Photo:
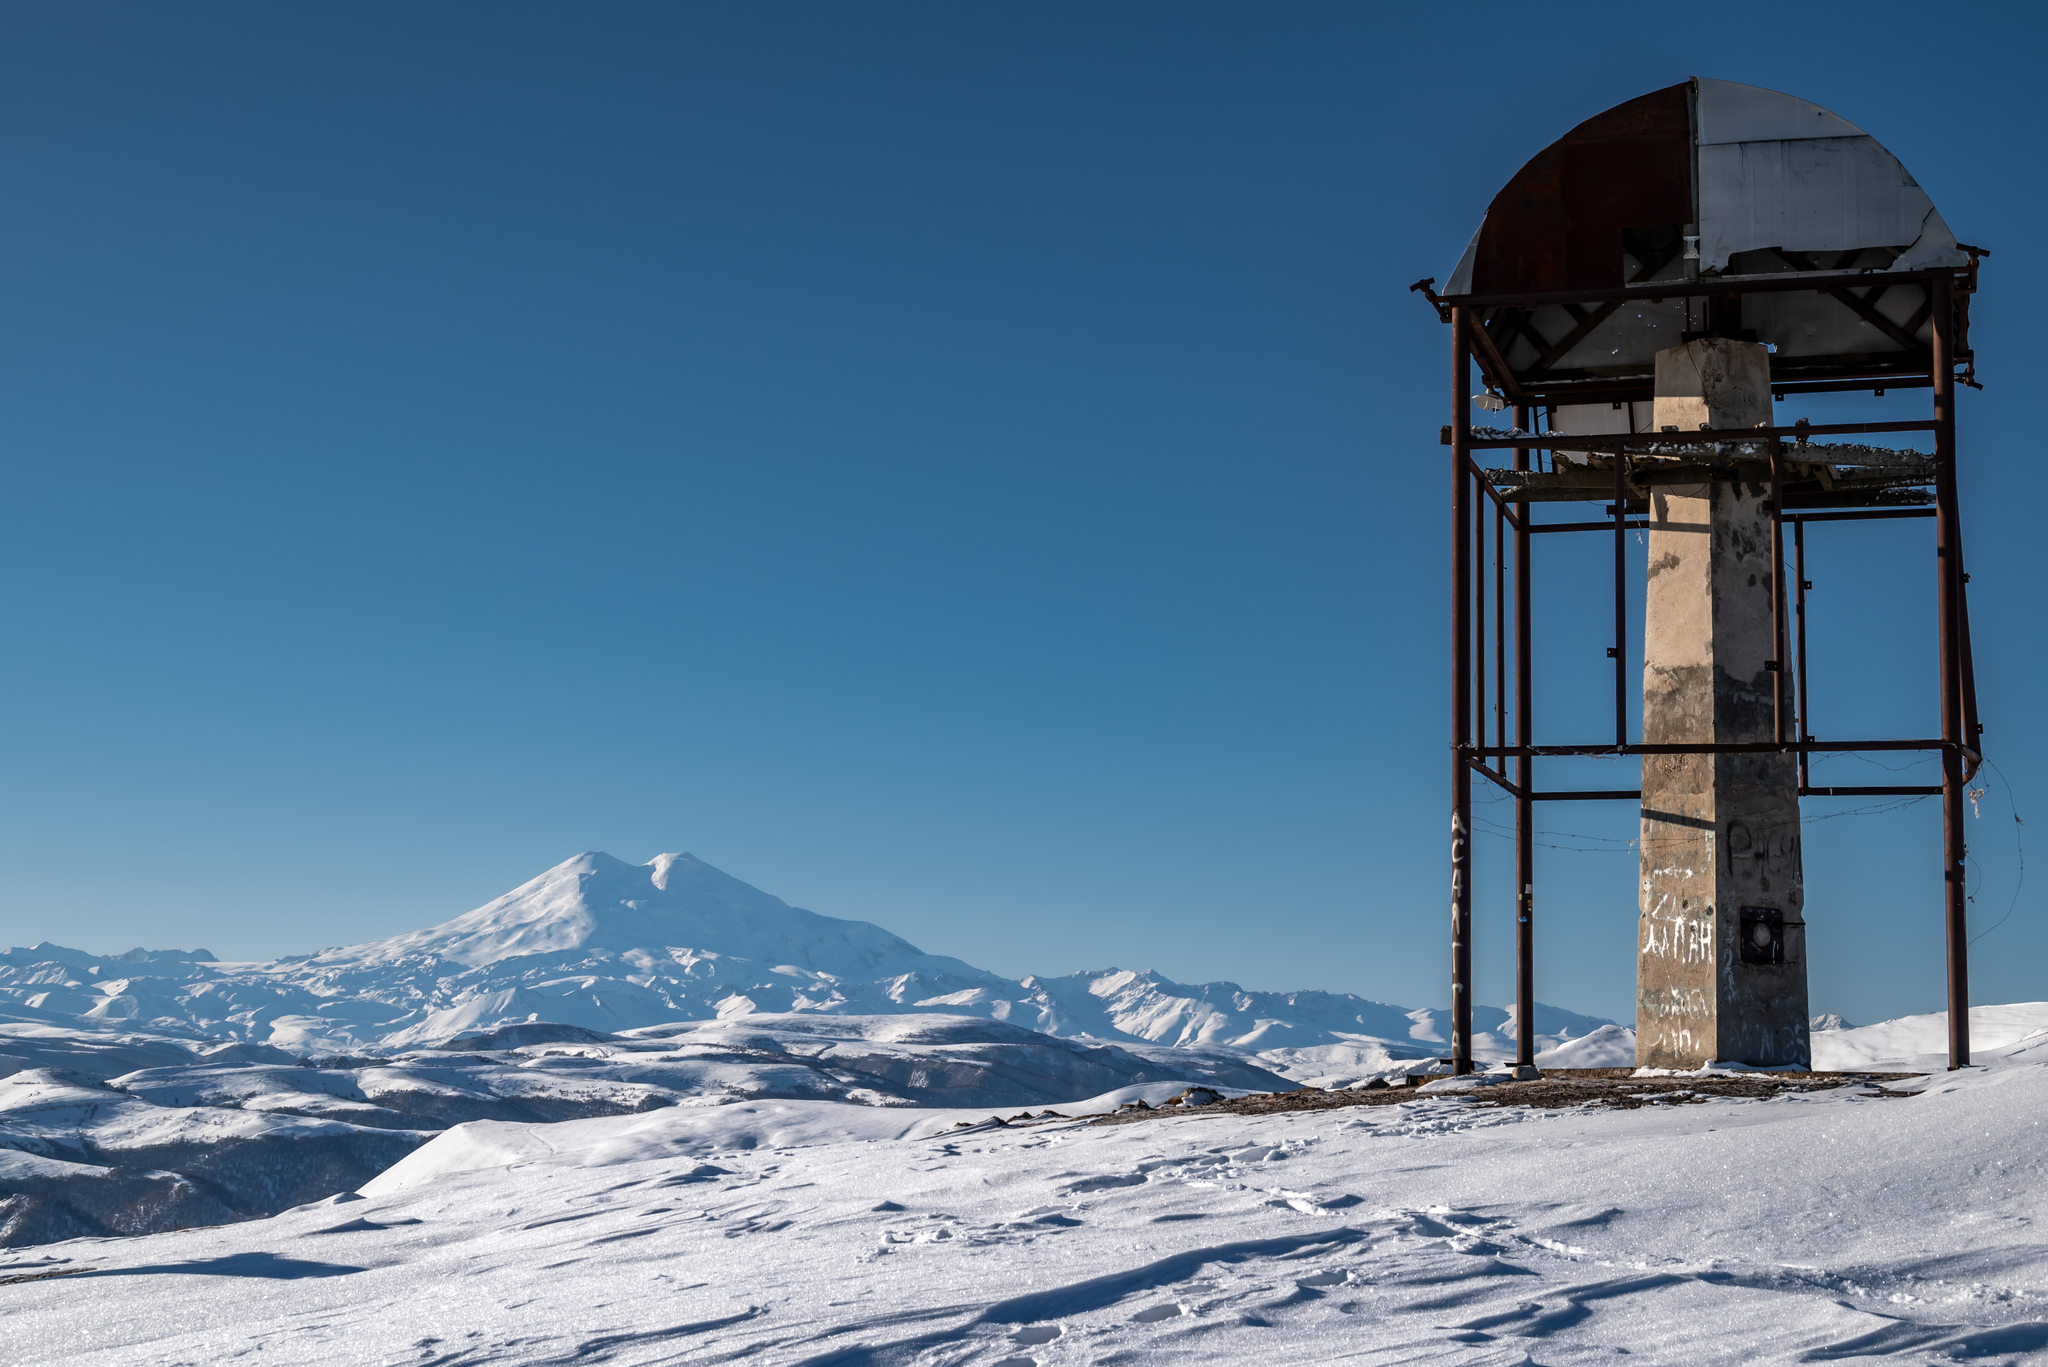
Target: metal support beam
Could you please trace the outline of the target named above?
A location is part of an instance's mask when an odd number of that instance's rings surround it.
[[[1467,309],[1466,323],[1476,347],[1483,372],[1505,397],[1520,404],[1525,398],[1520,390],[1515,373],[1506,362],[1476,315]]]
[[[1837,288],[1868,288],[1872,283],[1871,275],[1861,272],[1810,272],[1792,271],[1699,279],[1667,280],[1615,287],[1482,295],[1442,296],[1442,301],[1460,313],[1480,308],[1514,306],[1529,308],[1551,303],[1592,304],[1611,300],[1660,302],[1665,299],[1707,297],[1718,294],[1741,294],[1831,290]],[[1931,281],[1953,283],[1954,268],[1934,268],[1925,270],[1885,272],[1885,282],[1895,285]]]
[[[1712,429],[1685,433],[1680,438],[1667,433],[1599,434],[1597,438],[1560,438],[1561,434],[1525,434],[1518,436],[1469,438],[1467,450],[1509,449],[1517,447],[1550,448],[1555,444],[1567,450],[1605,449],[1608,444],[1627,446],[1651,446],[1681,440],[1688,445],[1732,441],[1757,441],[1788,437],[1799,440],[1817,436],[1923,432],[1936,431],[1938,422],[1917,420],[1873,423],[1810,424],[1749,429]]]
[[[1508,740],[1507,721],[1507,649],[1506,636],[1508,611],[1506,577],[1507,552],[1505,515],[1502,505],[1496,501],[1494,525],[1494,587],[1495,735],[1504,744]],[[1500,775],[1506,776],[1507,760],[1502,756],[1498,765]]]
[[[1594,522],[1534,524],[1528,529],[1533,533],[1600,531],[1604,532],[1612,529],[1613,523],[1609,518]],[[1623,524],[1626,529],[1647,529],[1649,522],[1647,518],[1635,519],[1626,519]]]
[[[1798,524],[1822,522],[1897,519],[1902,518],[1931,518],[1937,516],[1936,508],[1905,508],[1901,509],[1875,509],[1844,511],[1797,513],[1788,514],[1786,520]]]
[[[1469,471],[1469,434],[1470,328],[1466,309],[1456,306],[1450,309],[1453,339],[1452,410],[1453,538],[1452,897],[1451,1014],[1453,1071],[1471,1073],[1471,850],[1472,776],[1468,762],[1473,733],[1471,710],[1473,624],[1470,617],[1472,598],[1471,569],[1472,477]]]
[[[1770,450],[1771,512],[1771,548],[1772,564],[1769,582],[1773,641],[1770,667],[1773,671],[1773,738],[1780,745],[1786,742],[1786,694],[1787,636],[1783,619],[1785,603],[1783,576],[1784,553],[1783,528],[1782,443],[1773,439]]]
[[[1474,752],[1488,758],[1499,754],[1550,757],[1612,757],[1617,755],[1702,754],[1768,754],[1772,753],[1942,750],[1948,742],[1934,739],[1888,740],[1853,741],[1755,742],[1680,743],[1633,743],[1618,747],[1611,744],[1483,747]]]
[[[1614,645],[1610,652],[1614,659],[1615,691],[1614,708],[1616,748],[1627,746],[1625,641],[1626,637],[1626,582],[1625,577],[1626,545],[1627,458],[1622,446],[1616,445],[1614,452],[1614,477],[1615,497],[1613,526],[1614,538]]]
[[[1474,653],[1473,657],[1474,733],[1478,746],[1484,749],[1488,739],[1487,613],[1486,534],[1487,508],[1484,500],[1473,499],[1472,543],[1474,606]],[[1487,488],[1487,481],[1475,478],[1475,485],[1481,489]],[[1505,744],[1506,737],[1498,736],[1499,743]]]
[[[1516,920],[1515,925],[1517,1044],[1517,1065],[1533,1066],[1535,1053],[1533,938],[1533,801],[1527,796],[1533,789],[1533,757],[1517,756],[1516,779],[1521,792],[1516,804]],[[1515,532],[1515,741],[1526,746],[1532,739],[1531,575],[1529,519],[1522,518]],[[1516,409],[1516,427],[1533,431],[1532,412],[1525,407]],[[1515,469],[1527,471],[1533,455],[1527,447],[1515,451]]]
[[[1523,789],[1476,758],[1468,758],[1467,762],[1473,771],[1511,796],[1519,799],[1526,795]]]
[[[1806,595],[1811,586],[1805,575],[1804,521],[1794,520],[1795,565],[1794,569],[1795,603],[1797,708],[1796,715],[1798,738],[1803,742],[1812,740],[1807,667],[1807,650]],[[1798,760],[1798,781],[1802,793],[1808,790],[1810,778],[1810,752],[1801,749]]]
[[[1937,562],[1941,675],[1942,774],[1945,917],[1947,948],[1949,1066],[1954,1070],[1970,1063],[1965,843],[1963,822],[1962,689],[1960,673],[1960,535],[1955,484],[1954,293],[1952,276],[1935,280],[1932,331],[1935,433]]]

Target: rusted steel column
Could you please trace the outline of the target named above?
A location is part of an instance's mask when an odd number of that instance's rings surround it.
[[[1614,645],[1610,652],[1615,660],[1615,696],[1614,705],[1617,751],[1627,746],[1626,706],[1628,693],[1625,655],[1627,458],[1623,447],[1617,443],[1614,452],[1615,477],[1614,482]]]
[[[1809,584],[1805,576],[1803,536],[1804,521],[1794,523],[1794,578],[1796,598],[1795,603],[1797,709],[1796,714],[1798,736],[1803,743],[1812,740],[1807,669],[1805,602]],[[1809,752],[1801,750],[1798,757],[1798,782],[1802,790],[1810,786]]]
[[[1773,706],[1774,741],[1781,745],[1786,743],[1786,633],[1783,619],[1785,603],[1784,586],[1782,443],[1774,438],[1770,444],[1771,514],[1771,572],[1770,576],[1772,636]]]
[[[1470,431],[1469,408],[1470,344],[1466,309],[1452,307],[1453,364],[1451,445],[1453,545],[1452,892],[1452,1065],[1455,1073],[1471,1073],[1471,801],[1472,776],[1467,761],[1473,733],[1473,648],[1474,640],[1471,532],[1475,521],[1470,503],[1475,494],[1468,470]]]
[[[1967,561],[1963,558],[1958,516],[1956,541],[1959,585],[1958,596],[1958,624],[1960,655],[1960,675],[1962,690],[1961,720],[1964,744],[1981,755],[1983,750],[1982,731],[1978,710],[1968,604],[1968,582]],[[1964,770],[1964,781],[1969,783],[1982,763],[1980,759],[1967,761]]]
[[[1963,821],[1962,684],[1960,673],[1960,545],[1955,482],[1955,412],[1953,344],[1953,281],[1945,276],[1932,283],[1932,358],[1935,435],[1937,560],[1941,677],[1944,868],[1950,1069],[1964,1068],[1970,1063],[1965,846]]]
[[[1486,633],[1488,617],[1485,555],[1486,551],[1486,521],[1488,500],[1477,486],[1477,477],[1471,477],[1473,506],[1473,542],[1472,546],[1474,601],[1474,634],[1473,687],[1474,695],[1473,740],[1478,748],[1484,748],[1487,743],[1487,682]]]
[[[1965,753],[1962,778],[1965,785],[1974,779],[1981,764],[1982,726],[1979,718],[1968,602],[1969,575],[1960,523],[1958,495],[1951,511],[1951,543],[1954,547],[1957,583],[1957,623],[1959,650],[1960,708],[1961,737],[1966,750],[1978,754],[1978,759]]]
[[[1516,778],[1521,794],[1516,800],[1516,930],[1517,1065],[1533,1066],[1535,1051],[1533,941],[1533,809],[1533,758],[1518,756]],[[1523,503],[1515,536],[1515,745],[1532,746],[1530,534],[1528,529],[1531,504]],[[1516,408],[1516,428],[1533,432],[1533,411],[1525,406]],[[1527,472],[1534,454],[1527,448],[1515,449],[1515,469]]]
[[[1508,745],[1507,702],[1508,694],[1506,628],[1508,610],[1506,583],[1507,548],[1506,543],[1506,516],[1504,502],[1494,501],[1494,516],[1495,652],[1495,733],[1498,745]],[[1507,757],[1500,756],[1496,770],[1504,777],[1507,771]],[[1517,448],[1518,463],[1522,454]]]

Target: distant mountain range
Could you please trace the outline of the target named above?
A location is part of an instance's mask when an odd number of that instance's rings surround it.
[[[799,910],[684,853],[636,866],[590,852],[444,924],[375,942],[261,963],[223,962],[204,950],[95,955],[46,943],[0,955],[0,1248],[257,1218],[359,1186],[452,1124],[498,1121],[519,1125],[739,1102],[823,1100],[869,1106],[1025,1108],[1165,1100],[1191,1083],[1240,1092],[1342,1084],[1406,1070],[1445,1047],[1442,1015],[1330,993],[1252,993],[1228,982],[1189,986],[1123,969],[1014,981],[923,950],[876,926]],[[1545,1045],[1615,1052],[1626,1033],[1588,1017],[1538,1008]],[[1476,1053],[1508,1055],[1505,1011],[1481,1008]]]
[[[911,1013],[982,1016],[1053,1036],[1141,1046],[1238,1050],[1297,1080],[1327,1085],[1443,1050],[1449,1041],[1445,1011],[1390,1006],[1350,994],[1252,992],[1228,982],[1184,986],[1150,973],[1114,969],[1016,982],[919,948],[879,927],[798,909],[687,854],[665,854],[637,867],[595,851],[570,859],[489,903],[434,927],[364,944],[263,963],[221,962],[203,950],[94,955],[45,943],[0,955],[0,1020],[266,1047],[297,1057],[415,1049],[506,1026],[548,1021],[608,1034],[670,1023],[793,1013],[864,1015]],[[1475,1054],[1497,1057],[1513,1053],[1511,1011],[1484,1007],[1475,1010]],[[1612,1023],[1538,1005],[1539,1048],[1549,1048]]]

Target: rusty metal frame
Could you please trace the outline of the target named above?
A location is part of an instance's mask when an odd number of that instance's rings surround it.
[[[1821,270],[1682,281],[1555,295],[1437,297],[1426,282],[1416,285],[1452,330],[1452,420],[1441,436],[1451,451],[1453,546],[1452,603],[1452,1068],[1471,1073],[1473,888],[1471,846],[1473,776],[1479,774],[1515,799],[1517,1062],[1533,1065],[1535,1039],[1533,809],[1539,801],[1640,800],[1640,790],[1537,790],[1533,764],[1539,757],[1677,754],[1795,753],[1800,796],[1941,796],[1950,1068],[1970,1063],[1963,821],[1964,786],[1982,762],[1955,471],[1956,370],[1966,362],[1967,297],[1977,289],[1977,250],[1967,268],[1872,274]],[[1892,357],[1847,379],[1773,382],[1774,393],[1922,387],[1932,390],[1931,419],[1689,432],[1688,441],[1767,440],[1770,445],[1774,636],[1780,681],[1771,742],[1647,745],[1628,740],[1626,532],[1648,526],[1647,518],[1629,516],[1628,449],[1670,439],[1662,433],[1604,434],[1593,440],[1615,460],[1614,502],[1601,521],[1536,523],[1531,503],[1509,504],[1473,459],[1475,450],[1512,449],[1517,471],[1530,470],[1536,452],[1555,447],[1557,434],[1535,433],[1535,404],[1581,400],[1591,392],[1574,381],[1548,396],[1525,389],[1506,365],[1476,310],[1511,312],[1545,302],[1598,306],[1635,300],[1813,289],[1854,307],[1899,283],[1926,287],[1932,342],[1918,357]],[[1931,517],[1935,523],[1941,721],[1939,737],[1819,742],[1813,736],[1806,643],[1806,523]],[[1615,738],[1611,743],[1540,745],[1533,742],[1531,537],[1573,531],[1610,531],[1614,539]],[[1934,507],[1786,509],[1782,481],[1783,439],[1874,433],[1932,433],[1935,447]],[[1941,785],[1811,786],[1812,753],[1938,751],[1942,764]],[[1468,420],[1472,361],[1479,360],[1490,386],[1516,404],[1516,435],[1475,437]],[[1487,509],[1476,488],[1493,502],[1494,744],[1487,740]],[[1793,525],[1793,594],[1786,621],[1784,527]],[[1622,402],[1651,398],[1647,379],[1609,384]],[[1514,744],[1509,744],[1506,652],[1513,636]],[[1796,669],[1796,693],[1788,702],[1782,677],[1789,654]],[[1514,571],[1511,605],[1507,565],[1511,543]]]

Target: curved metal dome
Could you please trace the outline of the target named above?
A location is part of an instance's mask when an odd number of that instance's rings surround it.
[[[1445,299],[1489,308],[1483,324],[1502,387],[1524,391],[1611,390],[1646,371],[1657,350],[1702,331],[1742,336],[1774,346],[1774,379],[1925,370],[1930,292],[1909,273],[1969,267],[1978,251],[1960,246],[1928,196],[1897,159],[1862,129],[1812,102],[1758,87],[1699,77],[1628,101],[1584,122],[1531,159],[1499,192],[1448,282]],[[1786,274],[1861,275],[1832,290],[1784,290]],[[1590,308],[1558,300],[1577,291],[1609,296]],[[1731,287],[1710,305],[1714,281]],[[1657,284],[1686,285],[1660,296]]]

